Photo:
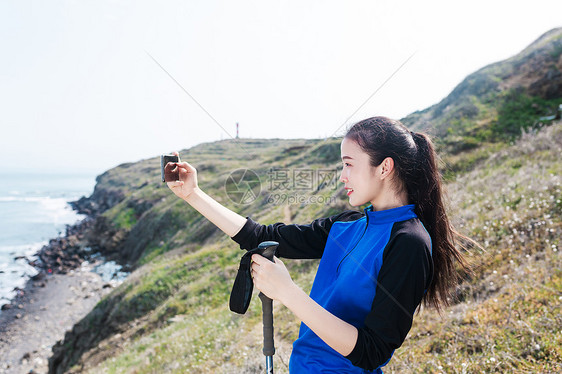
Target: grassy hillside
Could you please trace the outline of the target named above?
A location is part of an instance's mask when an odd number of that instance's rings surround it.
[[[440,145],[446,153],[453,154],[480,147],[484,144],[509,141],[521,135],[521,128],[525,129],[535,127],[542,123],[549,124],[557,113],[562,97],[562,27],[547,32],[520,53],[506,60],[489,65],[471,74],[458,85],[448,96],[438,103],[424,110],[413,113],[401,120],[412,129],[430,131],[437,137]]]
[[[115,168],[100,176],[95,194],[103,202],[103,196],[122,196],[122,200],[103,212],[96,222],[98,230],[90,234],[92,240],[109,255],[128,262],[135,270],[125,283],[107,297],[66,336],[64,343],[56,347],[51,366],[54,371],[74,366],[77,372],[90,367],[96,373],[98,363],[104,367],[129,368],[146,372],[167,372],[171,365],[181,365],[177,372],[193,370],[204,363],[199,372],[216,372],[216,367],[231,366],[236,373],[243,367],[251,371],[262,365],[261,342],[261,307],[257,297],[246,316],[238,316],[228,310],[228,299],[242,252],[235,243],[159,182],[159,160],[155,158]],[[281,221],[309,222],[316,217],[345,209],[343,186],[338,186],[339,139],[321,140],[255,140],[242,139],[205,144],[180,152],[182,159],[187,160],[198,169],[199,184],[206,192],[231,209],[265,224]],[[261,179],[261,191],[256,200],[249,204],[241,204],[229,198],[225,189],[230,174],[241,168],[249,168]],[[290,343],[296,338],[298,326],[293,317],[282,308],[276,312],[276,330],[280,335],[277,342],[280,348],[276,357],[289,357]],[[313,261],[293,261],[287,265],[304,287],[310,287],[315,267]],[[286,204],[284,198],[316,199],[296,204]],[[276,184],[287,182],[298,184],[286,190],[276,188]],[[285,170],[298,173],[282,179]],[[311,174],[313,183],[304,183]],[[237,353],[248,351],[246,356]],[[243,333],[244,339],[236,339]]]
[[[474,251],[470,257],[476,268],[476,276],[461,283],[455,305],[439,317],[434,310],[423,310],[416,317],[414,326],[404,348],[397,351],[386,372],[394,373],[529,372],[558,372],[562,364],[562,319],[559,312],[562,304],[562,266],[559,249],[560,244],[562,203],[561,181],[562,124],[558,123],[537,133],[526,133],[521,140],[488,158],[476,169],[448,185],[453,215],[459,228],[485,245],[487,252]],[[86,352],[72,361],[70,372],[145,373],[163,372],[234,373],[258,373],[263,363],[261,348],[261,313],[259,300],[254,297],[247,315],[240,316],[228,311],[228,297],[241,253],[236,244],[223,234],[209,234],[195,244],[180,232],[172,234],[164,246],[147,247],[146,253],[138,259],[141,266],[76,327],[66,343],[66,358],[72,350]],[[213,185],[219,185],[214,195],[232,208],[265,223],[289,219],[296,222],[308,222],[316,215],[334,209],[343,209],[341,191],[334,191],[340,198],[331,206],[270,206],[262,201],[248,206],[238,206],[227,199],[220,186],[223,181],[209,178],[201,185],[212,194]],[[276,372],[286,374],[292,341],[296,338],[298,325],[294,317],[282,306],[275,306],[275,319],[277,352],[275,356]],[[164,191],[154,208],[166,215],[173,210],[183,225],[180,230],[191,230],[197,237],[198,229],[207,230],[188,206],[155,183],[153,193]],[[286,261],[296,282],[309,290],[315,271],[315,261]],[[338,143],[334,140],[326,143],[319,141],[294,141],[308,146],[290,162],[303,167],[307,156]],[[158,216],[147,211],[148,218]],[[136,224],[147,218],[141,215]]]
[[[561,72],[562,28],[549,32],[514,58],[485,68],[471,76],[438,105],[408,117],[405,122],[420,129],[430,120],[443,158],[442,168],[449,192],[451,214],[459,230],[483,244],[486,250],[469,252],[476,275],[462,281],[452,305],[441,317],[432,310],[420,310],[405,346],[396,352],[385,373],[471,373],[475,372],[552,373],[562,371],[562,289],[560,247],[562,204],[561,181],[562,123],[556,119],[538,120],[562,103],[557,72]],[[50,364],[52,372],[129,373],[257,373],[263,371],[261,305],[255,296],[246,315],[240,316],[228,311],[228,299],[242,252],[237,245],[159,182],[159,159],[155,158],[116,167],[100,176],[93,196],[80,205],[97,214],[93,230],[88,233],[88,244],[134,269],[129,278],[109,295],[56,346]],[[200,187],[230,209],[264,224],[284,221],[305,223],[349,208],[339,179],[339,139],[280,140],[240,139],[203,144],[181,152],[182,158],[197,167]],[[274,359],[277,373],[286,373],[292,344],[298,333],[298,322],[285,307],[274,306],[277,352]],[[241,169],[250,169],[261,179],[256,200],[241,204],[240,195],[233,194],[232,174]],[[285,261],[295,281],[309,291],[316,269],[317,261]]]
[[[562,234],[562,123],[558,123],[539,132],[528,132],[513,145],[479,163],[476,169],[460,177],[448,185],[452,208],[452,213],[458,227],[484,245],[486,252],[474,251],[471,256],[476,276],[463,282],[457,292],[458,300],[441,318],[432,310],[424,310],[417,316],[409,338],[402,349],[398,351],[386,372],[393,373],[556,373],[562,371],[562,262],[560,238]]]

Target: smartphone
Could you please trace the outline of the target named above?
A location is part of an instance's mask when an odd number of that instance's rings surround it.
[[[161,155],[161,178],[163,183],[167,182],[178,181],[179,179],[179,169],[174,164],[168,165],[168,163],[175,163],[180,162],[179,156],[173,155]]]

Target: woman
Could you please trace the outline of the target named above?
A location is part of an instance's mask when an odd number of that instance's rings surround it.
[[[398,121],[382,117],[375,117],[358,122],[348,130],[341,144],[342,173],[341,178],[351,206],[371,205],[362,212],[347,211],[331,217],[318,219],[307,225],[286,225],[281,223],[265,226],[243,217],[220,205],[197,187],[196,170],[187,163],[178,163],[181,181],[168,183],[174,193],[188,202],[245,249],[255,248],[261,241],[272,240],[279,242],[278,255],[287,258],[322,258],[309,296],[292,281],[283,263],[276,256],[273,263],[258,255],[253,255],[252,274],[256,288],[272,299],[281,302],[302,321],[299,337],[294,343],[290,363],[290,373],[382,373],[381,367],[389,361],[393,351],[402,344],[411,326],[414,313],[422,301],[437,308],[447,305],[448,291],[457,281],[456,264],[467,270],[467,264],[453,242],[458,235],[449,222],[443,203],[440,177],[432,144],[427,136],[410,131]]]

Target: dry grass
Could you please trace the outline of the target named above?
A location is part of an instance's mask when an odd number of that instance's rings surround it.
[[[475,268],[475,277],[464,281],[457,291],[456,304],[439,317],[433,310],[424,310],[417,316],[409,337],[402,348],[398,350],[385,373],[556,373],[562,371],[562,317],[560,313],[562,302],[562,259],[560,255],[562,180],[562,163],[559,157],[562,152],[562,125],[558,123],[537,133],[527,133],[514,145],[492,156],[475,169],[448,186],[454,214],[461,230],[484,245],[486,252],[473,251],[469,257]]]
[[[560,314],[562,299],[562,261],[560,257],[562,163],[559,159],[562,149],[562,124],[558,123],[538,133],[527,133],[515,144],[491,156],[476,168],[448,185],[452,215],[458,228],[484,245],[486,252],[474,251],[468,255],[475,268],[475,276],[462,282],[452,306],[441,317],[432,310],[422,310],[415,318],[413,327],[403,347],[397,350],[392,361],[383,371],[391,373],[553,373],[562,371],[562,318]],[[167,277],[186,266],[204,276],[207,287],[199,287],[194,275],[185,276],[161,305],[144,316],[129,322],[138,332],[127,338],[113,340],[114,351],[102,362],[88,366],[91,373],[263,373],[261,307],[256,294],[246,316],[237,316],[228,311],[227,301],[230,284],[225,285],[225,279],[233,279],[237,255],[216,255],[213,248],[203,246],[200,251],[189,254],[169,253],[155,258],[144,266],[143,280],[153,279],[162,268]],[[282,306],[277,306],[275,312],[276,345],[278,350],[274,358],[276,373],[287,373],[292,341],[297,337],[298,323],[290,312]],[[296,282],[306,289],[311,285],[315,270],[314,263],[291,261],[288,265]],[[216,248],[233,247],[225,240],[217,241]],[[258,221],[280,218],[264,215],[255,217]],[[306,219],[298,211],[293,219],[300,222]],[[273,212],[281,217],[285,212],[281,208]]]

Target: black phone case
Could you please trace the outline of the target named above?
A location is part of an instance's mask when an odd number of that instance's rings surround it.
[[[163,183],[170,181],[179,180],[179,175],[176,174],[175,179],[166,180],[167,175],[165,171],[165,166],[170,162],[179,162],[179,157],[174,155],[161,155],[161,179]]]

